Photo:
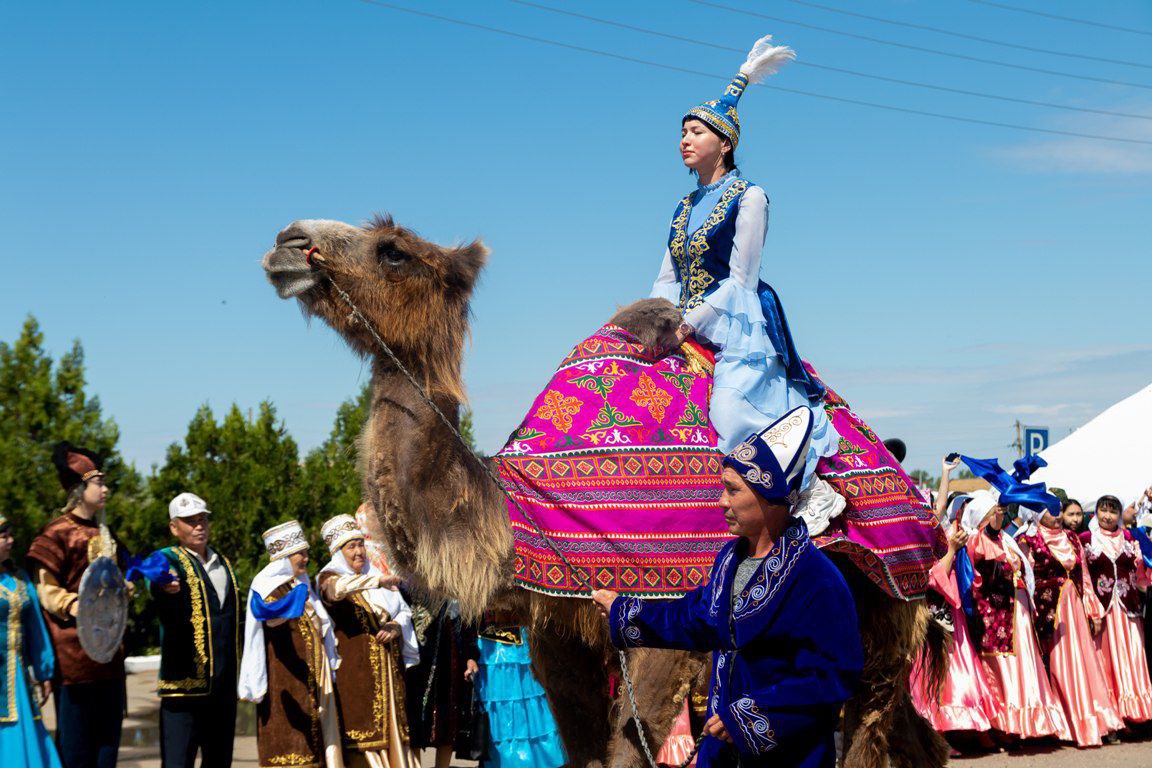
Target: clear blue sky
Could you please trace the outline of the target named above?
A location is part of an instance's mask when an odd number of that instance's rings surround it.
[[[482,448],[497,449],[570,345],[609,317],[616,305],[645,295],[657,270],[673,205],[692,186],[675,149],[684,109],[718,94],[744,56],[564,17],[508,2],[427,2],[426,11],[709,73],[710,79],[479,31],[350,0],[89,3],[16,1],[0,8],[0,212],[5,251],[0,281],[0,338],[12,341],[28,312],[40,319],[54,354],[79,336],[88,352],[90,386],[122,428],[122,449],[144,469],[161,458],[199,405],[251,407],[269,397],[303,448],[324,439],[337,405],[366,381],[366,369],[331,331],[275,297],[258,264],[279,229],[297,217],[361,220],[383,210],[437,242],[483,237],[493,254],[474,304],[475,326],[466,369]],[[742,101],[741,167],[773,200],[762,273],[782,294],[799,349],[881,434],[910,442],[909,467],[935,468],[944,451],[1006,456],[1014,420],[1050,425],[1058,436],[1152,380],[1152,147],[968,124],[753,88]],[[1027,52],[834,13],[786,0],[725,0],[790,21],[756,19],[680,0],[634,4],[596,0],[578,5],[584,13],[743,50],[765,32],[797,49],[801,61],[962,89],[1152,117],[1152,37],[1016,13],[966,0],[824,0],[829,6],[1026,45],[1145,64],[1139,67]],[[1152,141],[1152,120],[991,101],[793,65],[769,82],[784,87],[1004,123]],[[1016,5],[1152,31],[1152,6],[1144,0],[1092,4],[1014,0]],[[1105,84],[930,55],[797,26],[792,20],[977,57],[1151,86]]]

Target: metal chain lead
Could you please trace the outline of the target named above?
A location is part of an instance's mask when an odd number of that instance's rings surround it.
[[[591,593],[594,589],[582,570],[574,566],[551,538],[547,536],[531,514],[525,510],[509,492],[500,478],[484,460],[476,454],[455,425],[446,416],[363,315],[351,298],[327,273],[323,272],[329,283],[343,302],[347,304],[353,317],[367,330],[377,344],[464,448],[521,514],[553,552],[569,570],[580,584]],[[640,716],[633,683],[628,668],[626,654],[622,649],[617,649],[622,676],[632,712],[632,719],[637,730],[640,743],[650,768],[659,768],[651,749]],[[686,768],[696,756],[702,744],[705,733],[701,732],[690,753],[677,768]]]

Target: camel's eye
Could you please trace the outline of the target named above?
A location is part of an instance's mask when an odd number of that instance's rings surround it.
[[[377,242],[376,249],[376,254],[378,259],[384,264],[391,267],[398,267],[407,264],[410,260],[410,255],[403,251],[395,247],[394,243],[386,241]]]

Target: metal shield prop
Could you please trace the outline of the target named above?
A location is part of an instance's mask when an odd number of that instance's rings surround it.
[[[91,562],[81,579],[76,620],[79,640],[84,651],[91,659],[99,663],[107,663],[114,658],[121,644],[127,623],[129,598],[123,575],[113,558],[101,555]]]

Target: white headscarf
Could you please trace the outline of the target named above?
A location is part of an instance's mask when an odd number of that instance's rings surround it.
[[[410,608],[398,590],[377,587],[363,591],[364,598],[377,610],[388,615],[399,625],[401,632],[401,656],[406,667],[411,667],[419,663],[420,657]],[[385,575],[365,556],[365,567],[358,573],[350,567],[342,551],[336,550],[329,562],[321,569],[320,574],[327,572],[348,576],[367,575],[381,577]]]
[[[959,511],[965,502],[970,502],[972,497],[967,494],[961,494],[954,497],[948,507],[947,516],[947,521],[950,525],[957,519]]]
[[[999,503],[999,493],[994,489],[977,490],[971,494],[972,498],[965,508],[962,523],[963,528],[971,535],[976,535],[980,533],[981,523],[992,508]],[[1030,600],[1034,594],[1035,586],[1034,572],[1029,558],[1025,556],[1014,538],[1001,530],[998,534],[998,540],[1004,549],[1012,551],[1021,562],[1024,579]]]
[[[244,647],[238,683],[238,698],[259,703],[267,692],[267,664],[264,637],[264,621],[256,620],[251,609],[251,601],[254,593],[262,601],[283,584],[293,581],[304,584],[308,591],[308,600],[320,620],[326,654],[332,674],[339,666],[336,642],[330,619],[320,600],[312,589],[306,575],[296,576],[290,558],[284,557],[272,561],[255,576],[251,585],[246,603],[247,615]]]

